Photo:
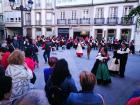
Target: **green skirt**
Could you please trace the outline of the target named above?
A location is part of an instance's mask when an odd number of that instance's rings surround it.
[[[100,62],[98,66],[98,68],[96,74],[97,83],[100,84],[100,83],[103,84],[111,83],[111,80],[108,68],[107,64],[104,62]]]

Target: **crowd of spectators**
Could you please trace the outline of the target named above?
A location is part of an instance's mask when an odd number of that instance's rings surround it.
[[[81,89],[79,92],[75,84],[75,82],[71,74],[69,69],[68,62],[64,59],[59,59],[55,57],[48,57],[45,63],[48,61],[48,63],[50,67],[44,69],[44,77],[45,85],[44,90],[40,90],[32,89],[30,84],[34,84],[37,78],[34,72],[35,68],[38,67],[38,62],[39,64],[37,53],[38,55],[38,47],[41,46],[43,50],[44,49],[46,48],[46,43],[47,45],[49,41],[50,46],[47,47],[51,49],[51,51],[55,50],[59,50],[59,47],[62,47],[62,49],[66,49],[65,48],[69,49],[72,47],[76,48],[79,41],[81,42],[83,46],[82,45],[83,49],[84,49],[87,43],[92,43],[92,45],[93,49],[97,49],[102,45],[107,45],[108,43],[103,40],[99,42],[99,41],[95,40],[91,37],[88,39],[78,38],[74,39],[70,38],[66,39],[67,38],[52,37],[44,38],[44,36],[40,37],[37,37],[35,41],[29,38],[24,38],[16,36],[12,39],[9,36],[7,39],[0,47],[0,105],[105,105],[105,101],[102,95],[98,93],[94,92],[94,88],[96,85],[97,81],[95,76],[92,72],[82,71],[79,76],[80,83],[81,87]],[[126,104],[127,105],[137,105],[140,99],[140,95],[138,90],[131,98],[130,98]],[[108,48],[111,50],[115,47],[119,47],[119,41],[115,40],[114,41]],[[132,104],[132,103],[136,103],[137,104]],[[132,42],[131,45],[133,45]]]

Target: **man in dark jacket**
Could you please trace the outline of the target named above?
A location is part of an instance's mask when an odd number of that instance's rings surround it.
[[[51,47],[51,42],[47,41],[49,42],[46,42],[44,50],[45,50],[43,55],[45,62],[46,63],[47,63],[47,59],[51,58],[50,57]]]

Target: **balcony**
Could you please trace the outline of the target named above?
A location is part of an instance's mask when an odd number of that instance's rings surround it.
[[[83,25],[90,25],[90,18],[80,18],[80,24]]]
[[[36,25],[41,25],[41,20],[36,20]]]
[[[57,24],[60,25],[66,25],[66,19],[57,19]]]
[[[94,18],[94,25],[104,25],[105,18]]]
[[[133,19],[135,18],[131,17],[128,21],[124,18],[126,17],[122,17],[121,20],[121,24],[124,25],[133,25],[134,24]]]
[[[51,20],[46,20],[46,25],[53,25],[53,21]]]
[[[25,25],[31,25],[31,20],[26,20],[25,23]]]
[[[73,25],[77,25],[78,23],[78,19],[68,19],[68,24]]]
[[[108,18],[107,19],[107,24],[110,25],[117,25],[118,23],[118,17],[110,17]]]

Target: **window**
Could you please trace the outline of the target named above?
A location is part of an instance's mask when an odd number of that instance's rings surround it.
[[[37,7],[41,7],[41,1],[39,0],[35,0],[35,4]]]
[[[61,19],[65,19],[65,12],[63,12],[65,11],[61,12]]]
[[[46,20],[52,20],[52,13],[46,13]]]
[[[76,10],[73,10],[72,13],[72,19],[76,19]]]
[[[116,7],[110,7],[109,13],[109,17],[112,17],[110,18],[114,17],[118,17],[118,8]]]
[[[47,28],[46,31],[52,31],[52,28]]]
[[[52,0],[46,0],[46,7],[48,8],[52,8],[52,2],[53,4]]]
[[[31,14],[30,13],[26,13],[26,19],[27,21],[31,20]]]
[[[89,13],[89,10],[88,9],[84,9],[83,12],[83,18],[87,18]]]
[[[125,6],[124,8],[123,15],[125,16],[129,14],[129,13],[133,8],[133,6]]]
[[[36,28],[36,34],[37,36],[41,36],[42,34],[41,28]]]
[[[21,0],[15,0],[16,5],[17,4],[21,4],[20,3]]]
[[[36,14],[36,25],[41,25],[41,14],[42,13],[38,12]]]
[[[40,21],[41,19],[41,14],[42,13],[38,12],[36,14],[36,21]]]
[[[97,8],[96,11],[96,18],[104,18],[104,8]]]

